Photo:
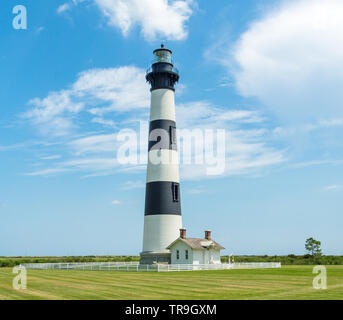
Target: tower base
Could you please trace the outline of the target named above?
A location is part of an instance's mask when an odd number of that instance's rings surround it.
[[[142,252],[140,255],[140,264],[146,265],[157,264],[157,263],[162,264],[170,264],[171,262],[171,253],[169,252]]]

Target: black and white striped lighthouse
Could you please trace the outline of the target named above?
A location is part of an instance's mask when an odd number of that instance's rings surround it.
[[[172,50],[166,49],[162,43],[161,48],[154,50],[154,60],[152,66],[147,72],[146,78],[151,86],[151,99],[148,160],[146,186],[143,249],[141,256],[141,264],[151,264],[157,262],[166,262],[170,263],[170,252],[166,248],[175,240],[179,237],[179,229],[182,228],[181,206],[180,201],[179,170],[176,137],[176,130],[175,107],[174,97],[175,91],[174,85],[179,79],[178,71],[174,68],[172,60]]]

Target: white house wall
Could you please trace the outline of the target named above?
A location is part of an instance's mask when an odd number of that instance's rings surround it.
[[[216,264],[220,264],[221,262],[220,254],[220,250],[214,250],[212,249],[210,250],[212,255],[213,261],[212,263]]]
[[[221,264],[220,255],[220,250],[216,250],[212,249],[208,250],[195,250],[189,247],[188,245],[181,241],[178,241],[171,249],[171,263],[174,264],[211,264],[209,263],[216,264]],[[189,255],[188,261],[185,257],[185,251],[188,250],[188,257]],[[179,259],[177,259],[177,250],[179,250]]]
[[[192,250],[188,245],[180,241],[176,243],[171,250],[171,264],[192,264],[193,259],[193,255]],[[179,250],[180,255],[180,259],[177,259],[177,250]],[[188,250],[188,259],[186,259],[186,256],[185,251]]]
[[[204,264],[203,250],[193,250],[193,264]]]

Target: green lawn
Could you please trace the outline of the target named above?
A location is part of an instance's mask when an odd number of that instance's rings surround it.
[[[16,291],[12,289],[12,280],[14,276],[11,268],[0,268],[0,300],[5,299],[147,299],[291,299],[343,299],[343,266],[327,266],[328,290],[315,290],[311,287],[314,276],[312,272],[312,266],[284,266],[280,269],[239,270],[181,272],[160,273],[89,271],[52,271],[28,270],[28,288],[24,291]]]

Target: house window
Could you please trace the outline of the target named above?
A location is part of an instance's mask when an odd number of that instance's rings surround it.
[[[174,183],[172,184],[173,200],[175,202],[179,202],[180,195],[179,194],[179,183]]]
[[[188,250],[186,250],[185,253],[185,259],[188,260],[189,254],[188,255]]]
[[[177,250],[176,253],[177,260],[179,260],[180,256],[179,258],[179,250]]]

